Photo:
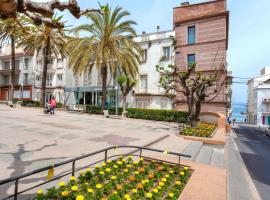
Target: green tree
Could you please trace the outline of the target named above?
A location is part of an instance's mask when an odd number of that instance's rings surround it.
[[[176,97],[175,99],[177,93],[181,93],[186,97],[186,101],[188,106],[189,118],[189,122],[191,126],[196,126],[199,120],[199,116],[201,112],[201,106],[202,102],[210,102],[216,98],[222,89],[225,82],[223,74],[227,72],[224,66],[220,66],[213,74],[203,74],[200,72],[196,72],[196,63],[189,63],[186,71],[179,71],[175,65],[170,65],[167,67],[163,67],[157,66],[157,70],[160,74],[160,78],[159,83],[160,87],[164,88],[168,97],[174,98],[174,104],[183,103],[182,101],[178,101]]]
[[[53,56],[57,58],[64,58],[67,54],[66,48],[67,42],[67,38],[64,32],[64,28],[53,28],[49,26],[43,24],[39,26],[37,26],[30,20],[27,22],[32,23],[29,27],[29,33],[25,35],[24,39],[17,44],[25,49],[23,50],[28,53],[34,53],[36,50],[37,56],[41,53],[43,57],[43,62],[42,81],[41,90],[40,107],[44,107],[46,102],[45,101],[46,87],[47,73],[48,65],[49,61]],[[57,17],[55,15],[51,20],[56,23],[61,23],[62,16]]]
[[[128,94],[129,94],[132,89],[136,84],[137,83],[136,80],[132,79],[131,77],[125,76],[119,76],[117,79],[117,83],[119,84],[122,96],[122,105],[123,109],[122,116],[125,117],[126,111],[126,98]]]
[[[108,71],[115,78],[116,68],[119,66],[121,70],[126,74],[133,77],[137,76],[139,62],[141,54],[141,48],[133,39],[136,35],[135,31],[133,27],[136,23],[131,20],[125,20],[123,19],[131,14],[120,7],[113,9],[107,5],[100,7],[102,14],[95,12],[84,14],[91,23],[79,26],[72,30],[76,33],[83,32],[88,36],[81,38],[72,38],[68,46],[70,54],[70,67],[76,74],[80,74],[84,73],[88,70],[90,74],[93,67],[96,67],[100,72],[102,76],[102,109],[104,110],[106,105],[107,85],[107,79]]]
[[[13,99],[15,82],[16,77],[15,60],[15,48],[16,42],[20,39],[23,32],[24,31],[22,27],[23,23],[22,20],[22,16],[18,16],[17,19],[12,18],[3,20],[0,20],[0,44],[2,45],[10,41],[11,45],[11,63],[10,80],[9,97],[10,102]]]

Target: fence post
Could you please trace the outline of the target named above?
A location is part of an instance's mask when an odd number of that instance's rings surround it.
[[[15,182],[14,195],[14,200],[17,200],[18,190],[18,180],[17,178]]]
[[[76,175],[75,174],[75,161],[76,160],[72,161],[72,176]]]
[[[180,161],[180,157],[181,157],[179,154],[178,159],[179,157],[178,162],[180,168],[181,166]]]
[[[142,148],[140,148],[140,159],[142,156]]]
[[[107,163],[107,149],[105,152],[105,163]]]

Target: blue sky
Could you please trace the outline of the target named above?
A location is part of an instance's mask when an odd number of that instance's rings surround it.
[[[230,69],[232,69],[234,77],[242,77],[246,78],[258,76],[262,67],[266,66],[270,66],[270,11],[270,0],[227,0],[230,13],[230,31],[228,57],[227,59]],[[180,5],[181,0],[100,0],[101,4],[108,3],[112,6],[120,6],[129,11],[131,14],[130,18],[134,20],[139,24],[135,27],[139,34],[143,31],[150,32],[154,32],[158,24],[161,28],[161,30],[169,30],[173,29],[172,18],[173,7]],[[247,88],[245,84],[233,84],[233,101],[238,102],[246,102],[247,94]],[[82,8],[94,8],[98,6],[98,0],[79,0],[79,3]],[[69,22],[70,24],[75,25],[85,22],[85,19],[76,20],[68,14],[64,16]],[[203,2],[203,0],[190,0],[189,3],[194,3]],[[244,80],[235,79],[235,81],[242,81]],[[43,0],[35,0],[39,2]]]

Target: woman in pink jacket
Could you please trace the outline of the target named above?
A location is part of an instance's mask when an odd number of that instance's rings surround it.
[[[57,102],[56,104],[56,99],[53,97],[52,97],[49,102],[50,106],[50,110],[51,114],[55,114],[55,110],[56,106]]]

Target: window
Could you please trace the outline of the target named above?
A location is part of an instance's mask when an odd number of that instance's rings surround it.
[[[9,75],[4,75],[4,85],[9,85]]]
[[[5,61],[4,64],[4,68],[5,70],[9,70],[10,68],[10,61]]]
[[[136,103],[136,107],[139,108],[144,108],[145,109],[149,107],[149,101],[147,100],[137,100]]]
[[[143,50],[141,60],[141,62],[146,62],[147,60],[147,50]]]
[[[61,85],[63,80],[63,78],[62,74],[57,74],[57,81],[58,85]]]
[[[195,42],[195,37],[196,31],[195,30],[195,26],[191,26],[189,27],[188,28],[188,44],[194,44]]]
[[[189,54],[187,59],[188,65],[191,65],[195,63],[196,61],[195,54]]]
[[[28,81],[28,73],[24,73],[24,82],[23,80],[24,84],[24,85],[28,85],[29,84]]]
[[[30,59],[26,58],[24,60],[24,70],[28,70],[29,64],[29,60]]]
[[[170,53],[171,55],[170,48],[171,47],[163,47],[163,58],[166,59],[170,58]]]
[[[145,90],[147,90],[147,75],[140,75],[140,89]]]
[[[17,59],[15,62],[15,69],[19,69],[20,63],[19,59],[18,61]]]

